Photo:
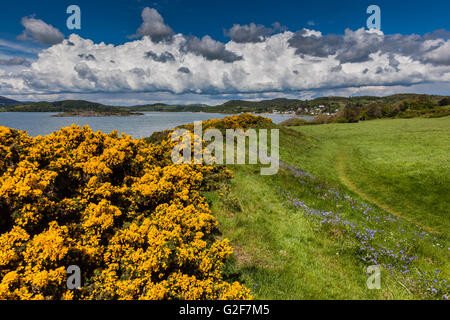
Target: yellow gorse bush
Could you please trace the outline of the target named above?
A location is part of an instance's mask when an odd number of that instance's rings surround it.
[[[249,113],[241,114],[240,115],[228,116],[222,119],[213,119],[207,120],[202,122],[203,129],[217,128],[218,129],[237,129],[260,128],[270,127],[274,125],[273,124],[270,118],[260,116],[256,116]],[[185,128],[189,130],[193,130],[194,124],[188,124],[181,127]]]
[[[230,177],[230,172],[222,168],[197,165],[173,165],[170,158],[173,142],[167,139],[156,145],[115,132],[108,134],[92,131],[89,127],[70,126],[46,136],[33,138],[21,131],[0,127],[0,299],[251,299],[250,291],[239,283],[228,283],[223,277],[224,260],[233,252],[227,240],[214,240],[212,234],[217,223],[200,191],[204,188],[209,177],[219,176]],[[82,272],[82,288],[70,291],[66,285],[66,268],[70,265],[78,265]]]

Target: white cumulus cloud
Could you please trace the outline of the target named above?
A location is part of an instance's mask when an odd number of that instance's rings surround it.
[[[174,33],[172,29],[165,23],[163,18],[157,10],[147,7],[142,10],[142,19],[143,21],[141,25],[138,29],[136,34],[131,37],[135,37],[150,36],[152,40],[156,42],[169,39]]]
[[[39,19],[36,19],[32,17],[23,17],[21,22],[25,29],[18,39],[23,40],[31,40],[47,45],[53,45],[62,42],[64,38],[64,36],[59,30],[52,26]]]

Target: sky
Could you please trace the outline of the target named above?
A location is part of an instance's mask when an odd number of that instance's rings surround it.
[[[132,0],[88,1],[84,0],[32,1],[3,2],[0,14],[0,95],[24,101],[83,99],[117,105],[128,105],[160,102],[173,103],[199,103],[216,104],[231,99],[259,100],[280,97],[308,99],[320,96],[382,95],[409,92],[450,95],[450,0],[413,1],[319,0],[312,1],[222,0],[207,1],[193,0],[174,0],[156,1]],[[69,30],[65,22],[69,16],[65,11],[69,5],[77,5],[81,11],[81,30]],[[372,15],[365,12],[370,5],[377,5],[381,11],[381,30],[368,30],[367,19]]]

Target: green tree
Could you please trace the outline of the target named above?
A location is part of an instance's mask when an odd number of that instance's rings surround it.
[[[442,99],[439,102],[439,106],[446,106],[450,105],[450,97],[446,97]]]
[[[360,118],[361,111],[360,108],[352,106],[347,106],[344,110],[344,114],[345,120],[346,118],[349,123],[354,123],[359,122]]]

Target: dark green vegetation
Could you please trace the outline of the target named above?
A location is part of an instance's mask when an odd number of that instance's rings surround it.
[[[21,103],[21,102],[11,99],[1,96],[0,97],[0,107],[9,106],[11,106],[16,105]]]
[[[439,99],[423,95],[412,99],[400,100],[393,104],[385,104],[386,101],[371,102],[367,104],[357,103],[349,103],[334,114],[329,115],[325,114],[319,114],[311,121],[300,121],[296,118],[292,118],[285,121],[280,125],[290,126],[311,125],[317,124],[340,123],[356,123],[360,121],[387,118],[413,118],[417,117],[432,118],[436,118],[445,117],[450,115],[450,105],[446,105],[450,102],[450,98],[446,98],[439,97]]]
[[[81,100],[63,100],[65,101],[47,102],[22,103],[18,102],[10,105],[0,105],[0,111],[13,112],[81,112],[85,111],[104,112],[129,112],[134,111],[141,112],[148,111],[171,112],[201,112],[206,105],[168,105],[159,103],[157,104],[134,106],[130,107],[116,106],[109,106],[93,102]]]
[[[47,102],[40,102],[30,103],[6,107],[0,108],[0,111],[15,112],[69,112],[84,111],[107,112],[132,111],[131,110],[123,107],[108,106],[98,103],[80,100],[63,100],[65,101]]]
[[[344,109],[344,113],[347,109],[355,111],[350,117],[345,114],[342,116],[349,122],[358,122],[358,110],[359,112],[359,119],[364,120],[369,120],[383,118],[391,118],[395,117],[402,118],[425,117],[430,118],[436,118],[450,115],[450,106],[448,103],[449,98],[441,98],[437,99],[429,96],[419,96],[412,99],[403,100],[392,104],[385,104],[378,102],[374,102],[364,106],[353,106]]]
[[[219,194],[212,192],[207,194],[213,213],[218,217],[221,236],[229,238],[235,250],[234,260],[229,262],[227,274],[245,283],[259,299],[444,299],[450,294],[448,283],[450,271],[450,241],[448,197],[450,185],[450,117],[436,119],[387,119],[349,124],[338,124],[297,127],[293,130],[281,127],[280,140],[281,159],[286,163],[275,176],[260,176],[259,166],[230,166],[236,176],[231,183],[224,182]],[[382,265],[381,290],[368,290],[366,268],[376,264]]]
[[[317,123],[340,122],[356,122],[360,120],[365,120],[388,117],[414,117],[418,116],[437,117],[448,115],[450,111],[448,104],[450,97],[412,94],[398,94],[393,96],[379,97],[364,96],[356,97],[323,97],[305,101],[301,100],[280,98],[276,99],[259,101],[232,100],[220,105],[210,106],[202,104],[172,105],[160,103],[127,107],[119,106],[108,106],[98,103],[79,100],[71,100],[51,102],[20,103],[8,106],[0,104],[0,111],[19,112],[66,112],[85,111],[108,112],[133,111],[141,112],[148,111],[171,112],[200,112],[233,114],[244,113],[271,113],[275,112],[288,113],[296,113],[302,115],[319,115],[316,121]]]
[[[235,113],[249,112],[256,113],[271,113],[275,111],[284,112],[294,112],[301,115],[322,114],[332,114],[353,107],[358,108],[362,113],[366,108],[370,109],[367,115],[361,115],[362,117],[371,118],[376,118],[377,114],[372,115],[371,113],[374,106],[378,107],[389,116],[394,116],[398,114],[396,110],[399,109],[399,113],[403,111],[403,103],[412,103],[414,106],[407,106],[406,109],[410,108],[414,109],[431,106],[438,106],[439,102],[449,97],[412,94],[398,94],[384,97],[361,96],[357,97],[323,97],[305,101],[294,99],[278,99],[259,101],[251,101],[233,100],[217,106],[204,108],[204,112]]]
[[[271,113],[276,110],[282,112],[296,112],[301,106],[305,102],[301,100],[293,99],[289,99],[280,98],[271,100],[255,101],[232,100],[216,106],[210,108],[214,108],[215,112],[224,113],[244,113],[248,112],[255,113]]]

